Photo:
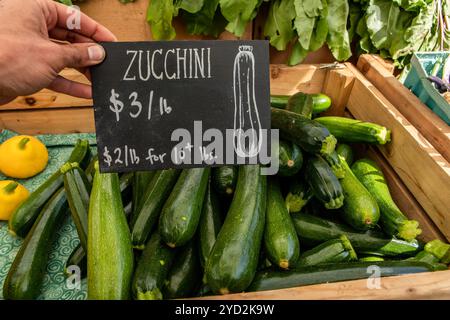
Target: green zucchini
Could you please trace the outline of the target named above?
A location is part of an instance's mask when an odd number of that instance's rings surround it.
[[[339,144],[336,149],[337,154],[347,161],[346,162],[349,166],[353,164],[354,159],[354,155],[353,150],[349,145],[345,144]]]
[[[60,168],[63,175],[64,185],[65,190],[72,217],[75,224],[80,242],[84,250],[87,250],[88,215],[91,187],[92,187],[84,171],[80,168],[78,163],[67,163]]]
[[[340,179],[344,178],[345,174],[345,169],[344,169],[338,154],[335,150],[334,152],[330,153],[332,154],[322,156],[324,159],[328,164],[337,178]]]
[[[210,288],[206,284],[202,284],[200,287],[200,288],[195,296],[198,297],[210,296],[214,295]]]
[[[237,166],[225,165],[219,167],[213,168],[211,173],[212,177],[212,183],[215,189],[218,194],[223,195],[232,196],[234,193],[236,187],[238,171]]]
[[[196,248],[193,241],[185,246],[177,257],[171,268],[164,286],[163,295],[164,299],[171,299],[191,297],[199,287],[201,283],[202,273]]]
[[[283,269],[288,269],[295,265],[300,253],[300,246],[297,234],[283,199],[280,188],[279,183],[276,179],[270,179],[268,182],[266,219],[264,234],[264,245],[267,256],[273,264]]]
[[[389,189],[382,171],[374,161],[367,159],[362,159],[357,161],[353,164],[351,169],[358,179],[375,199],[380,209],[380,220],[383,231],[392,236],[395,236],[406,240],[410,240],[414,239],[421,234],[421,230],[419,227],[419,223],[415,220],[409,220],[396,205],[391,196]]]
[[[425,246],[425,251],[430,253],[436,256],[442,263],[449,264],[450,262],[450,244],[445,243],[438,239],[428,242]]]
[[[205,267],[207,260],[217,238],[217,236],[222,226],[222,215],[219,200],[215,192],[212,187],[212,181],[208,185],[207,191],[204,199],[201,217],[198,228],[198,249],[200,262],[202,267]]]
[[[303,164],[303,156],[301,150],[298,146],[293,143],[289,141],[280,140],[278,147],[279,169],[278,174],[281,176],[292,176],[299,172]]]
[[[201,214],[203,202],[209,180],[210,168],[204,168],[184,169],[181,174],[161,212],[159,223],[159,231],[164,242],[170,247],[177,247],[182,246],[192,239],[197,229]]]
[[[285,95],[271,95],[270,98],[270,103],[271,107],[284,109],[285,108],[290,97],[291,96]]]
[[[297,93],[291,96],[288,101],[285,109],[289,111],[297,113],[302,115],[310,119],[312,118],[313,108],[313,99],[311,95],[300,92],[297,92]]]
[[[125,216],[127,219],[131,216],[132,212],[132,203],[131,200],[128,204],[124,205],[124,212]]]
[[[336,139],[329,131],[326,127],[315,121],[301,115],[286,110],[271,108],[271,124],[273,128],[280,130],[280,136],[297,144],[305,151],[309,153],[329,154],[334,151],[336,143]]]
[[[313,156],[308,159],[306,167],[306,177],[313,193],[317,199],[321,201],[327,209],[336,209],[341,207],[344,203],[344,196],[343,189],[339,181],[326,161],[321,156]]]
[[[289,213],[300,212],[302,209],[309,201],[312,198],[313,194],[311,189],[307,183],[305,183],[301,177],[294,177],[289,184],[289,189],[285,199],[285,204],[287,209]]]
[[[93,182],[88,218],[88,248],[87,252],[88,270],[88,299],[101,300],[115,300],[128,299],[133,268],[134,260],[131,242],[131,238],[122,203],[119,181],[119,176],[115,173],[108,173],[100,174],[97,161],[95,167],[96,171]]]
[[[76,163],[71,164],[67,163],[61,167],[61,171],[64,175],[64,188],[65,188],[70,210],[77,229],[78,236],[80,240],[80,244],[73,250],[66,262],[64,270],[67,276],[73,275],[68,271],[70,266],[78,266],[80,269],[82,278],[87,275],[87,258],[86,254],[87,244],[88,215],[90,195],[93,178],[95,174],[95,163],[98,159],[97,155],[92,158],[92,159],[84,173]]]
[[[357,255],[348,239],[345,235],[341,235],[338,239],[329,240],[303,253],[298,260],[294,268],[317,265],[327,263],[332,263],[345,262],[357,259]]]
[[[284,271],[268,270],[257,273],[251,285],[247,291],[258,291],[271,290],[325,283],[354,280],[359,279],[366,279],[371,275],[370,266],[377,266],[381,277],[409,274],[434,271],[433,266],[425,262],[417,261],[371,261],[369,262],[357,262],[330,264],[304,267],[289,271]]]
[[[394,238],[386,238],[384,234],[379,232],[373,231],[359,232],[346,225],[338,223],[305,213],[296,213],[291,215],[295,227],[301,243],[312,245],[316,245],[328,240],[336,239],[343,234],[346,235],[357,253],[365,253],[388,256],[398,256],[415,255],[420,249],[419,243],[415,240],[410,242]]]
[[[327,219],[336,219],[336,212],[333,210],[328,210],[323,206],[322,202],[317,199],[317,198],[313,197],[307,204],[301,212],[306,213]]]
[[[180,174],[180,170],[172,169],[165,170],[161,170],[156,172],[149,184],[142,198],[142,205],[139,211],[133,216],[133,220],[131,222],[131,235],[133,247],[140,250],[144,249],[144,246],[154,226],[157,222],[162,208],[173,188]]]
[[[12,215],[9,221],[9,230],[11,234],[21,237],[25,237],[31,228],[40,212],[40,210],[48,200],[56,191],[62,187],[63,183],[63,176],[59,169],[53,174],[30,195],[15,211]],[[76,163],[81,163],[88,153],[89,145],[88,140],[79,140],[75,146],[68,160],[69,163],[78,162]]]
[[[26,237],[18,252],[6,277],[3,288],[3,295],[4,299],[13,300],[25,300],[37,299],[40,293],[42,280],[43,281],[48,261],[48,255],[53,243],[52,240],[62,219],[68,211],[68,207],[65,193],[63,188],[60,188],[49,200],[42,209],[32,228]]]
[[[374,123],[366,122],[349,118],[341,117],[330,116],[326,117],[315,118],[314,120],[325,126],[339,141],[346,142],[354,142],[374,144],[385,144],[390,141],[391,131],[387,128]]]
[[[384,261],[386,260],[382,257],[378,256],[364,256],[366,257],[362,257],[358,260],[361,262],[375,262]]]
[[[311,94],[313,105],[313,114],[318,114],[325,111],[329,109],[331,105],[331,99],[327,95],[320,93],[316,94]],[[291,96],[287,95],[270,95],[270,103],[272,107],[277,108],[285,109]]]
[[[95,162],[98,161],[98,154],[95,154],[97,155],[93,156],[88,165],[85,171],[86,176],[90,184],[91,183],[92,183],[95,172]]]
[[[134,173],[132,183],[132,197],[133,207],[132,220],[134,217],[140,211],[143,204],[142,200],[146,190],[155,172],[156,171],[138,171]]]
[[[73,273],[69,272],[69,267],[74,266],[80,267],[81,275],[83,277],[87,275],[87,257],[85,251],[81,245],[80,243],[72,252],[67,260],[65,264],[64,271],[67,276],[71,276],[72,274]]]
[[[313,106],[313,114],[318,114],[328,110],[331,106],[331,101],[330,97],[322,93],[317,93],[319,94],[312,94]]]
[[[354,228],[358,230],[365,230],[374,228],[377,224],[380,218],[380,212],[379,207],[372,193],[368,191],[365,187],[357,178],[349,167],[345,160],[341,158],[342,165],[345,170],[345,174],[344,178],[340,180],[345,198],[344,205],[342,211],[343,215],[342,216],[345,221]]]
[[[438,258],[433,254],[424,250],[422,251],[420,251],[416,256],[406,259],[408,260],[412,260],[423,261],[431,264],[435,264],[440,262]]]
[[[208,259],[205,271],[206,281],[208,285],[215,293],[226,294],[230,292],[240,292],[246,289],[253,279],[257,269],[265,222],[266,200],[266,176],[260,175],[260,165],[246,165],[240,167],[235,195],[223,225]]]
[[[435,271],[444,270],[448,270],[448,268],[447,264],[443,263],[440,262],[439,258],[438,258],[433,254],[424,250],[419,252],[416,256],[407,259],[404,261],[420,261],[425,262],[431,264],[434,268]]]
[[[143,251],[136,268],[132,284],[133,298],[139,300],[160,300],[163,298],[162,291],[165,281],[175,259],[176,250],[170,248],[163,243],[158,232],[155,232],[150,238]]]
[[[120,175],[119,179],[120,189],[122,197],[122,202],[124,203],[128,203],[132,202],[132,184],[134,177],[134,173],[132,172],[128,172],[130,173],[125,173],[121,175]]]
[[[69,266],[77,266],[80,268],[82,277],[86,276],[87,272],[87,257],[84,249],[80,243],[72,252],[67,260],[65,264],[65,271],[68,276],[73,274],[67,271]],[[131,189],[128,187],[131,186],[131,181],[128,185],[128,180],[132,181],[131,180],[132,174],[125,173],[121,176],[119,180],[121,193],[122,193],[122,200],[127,199],[132,197],[124,196],[124,192],[127,192],[127,189]],[[130,202],[124,206],[124,212],[126,217],[129,217],[131,215],[132,207],[132,203]],[[89,186],[92,181],[93,176],[90,181],[88,176]],[[86,212],[86,220],[88,223],[88,215]],[[89,209],[89,203],[87,203],[87,209]]]
[[[272,266],[272,265],[271,261],[267,258],[267,255],[263,247],[260,252],[257,269],[258,271],[261,270],[265,269]]]

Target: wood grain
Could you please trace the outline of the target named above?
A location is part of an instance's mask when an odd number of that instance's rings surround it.
[[[93,108],[78,108],[44,109],[29,111],[4,111],[0,112],[0,129],[6,129],[14,131],[21,134],[28,134],[32,135],[39,134],[52,134],[75,133],[82,133],[95,132]]]
[[[450,127],[424,104],[412,93],[392,74],[391,70],[386,70],[385,66],[380,61],[376,56],[368,55],[362,55],[359,59],[357,67],[373,85],[382,92],[382,93],[400,112],[411,124],[415,126],[418,130],[449,163],[450,161]]]
[[[450,198],[450,165],[407,119],[353,66],[348,63],[347,67],[355,73],[356,79],[347,106],[349,110],[355,118],[381,124],[392,130],[392,141],[384,146],[379,147],[384,156],[414,196],[444,235],[450,240],[450,215],[448,202]]]
[[[343,116],[346,106],[347,102],[352,91],[354,81],[354,77],[353,73],[346,68],[342,69],[330,69],[327,73],[324,84],[323,91],[326,94],[331,98],[332,104],[330,109],[323,113],[324,116]]]
[[[271,94],[276,95],[292,95],[299,91],[307,93],[317,93],[322,92],[327,70],[321,69],[316,65],[300,65],[293,67],[291,67],[284,65],[271,64],[270,69],[270,86]]]
[[[32,95],[19,97],[13,101],[5,105],[0,106],[0,110],[32,110],[44,108],[78,107],[87,106],[92,106],[92,100],[78,98],[52,91],[52,90],[45,89]],[[65,69],[59,74],[62,76],[70,80],[82,83],[89,83],[86,77],[74,69]]]
[[[277,290],[232,294],[220,296],[210,296],[196,299],[201,300],[269,300],[273,299],[284,300],[356,300],[371,299],[375,300],[396,299],[450,299],[450,271],[438,271],[440,272],[427,273],[381,278],[380,289],[367,289],[367,279],[315,285]]]
[[[396,69],[394,65],[393,61],[389,60],[384,60],[386,59],[381,58],[381,56],[375,54],[369,55],[370,54],[365,54],[360,56],[371,56],[374,61],[375,61],[383,67],[383,69],[387,71],[388,73],[393,74],[395,73]]]

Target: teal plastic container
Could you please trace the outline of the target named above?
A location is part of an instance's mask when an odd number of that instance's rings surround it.
[[[420,52],[414,54],[411,60],[411,68],[406,77],[403,84],[408,88],[426,105],[435,113],[449,125],[450,125],[450,105],[444,98],[435,88],[431,82],[427,78],[431,73],[436,61],[442,60],[442,64],[438,71],[437,76],[441,78],[445,61],[449,58],[450,52]]]

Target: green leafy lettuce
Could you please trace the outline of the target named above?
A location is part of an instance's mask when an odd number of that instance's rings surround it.
[[[181,9],[185,11],[193,14],[199,12],[202,8],[204,4],[204,0],[175,0],[174,3],[174,16],[178,15],[178,11]]]
[[[336,60],[340,61],[347,60],[352,54],[350,46],[350,42],[349,35],[347,29],[347,21],[349,13],[349,4],[347,0],[332,0],[328,2],[328,10],[330,14],[328,16],[328,25],[329,29],[327,39],[327,44]]]
[[[240,37],[244,34],[246,27],[249,22],[253,20],[257,13],[257,10],[261,2],[262,1],[256,0],[220,0],[220,4],[221,12],[228,22],[226,30]]]
[[[290,41],[294,38],[295,34],[293,28],[292,21],[296,16],[294,5],[294,0],[276,0],[271,2],[271,3],[266,23],[264,29],[264,36],[269,37],[270,41],[270,44],[278,50],[285,50]]]
[[[172,25],[172,21],[174,13],[174,5],[172,0],[151,0],[148,7],[147,14],[147,21],[150,25],[152,34],[154,40],[172,40],[176,34],[175,30]]]
[[[183,16],[189,34],[202,35],[217,37],[222,33],[226,25],[226,21],[218,9],[219,3],[220,0],[207,0],[204,4],[200,11],[196,13],[192,13],[186,12]]]

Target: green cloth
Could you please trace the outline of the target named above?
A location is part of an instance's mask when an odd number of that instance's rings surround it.
[[[68,281],[64,273],[64,267],[67,260],[72,251],[79,243],[77,232],[74,224],[70,215],[68,215],[60,227],[55,237],[49,256],[47,271],[42,284],[42,290],[39,299],[54,300],[81,300],[86,299],[87,293],[85,279],[81,283],[81,289],[74,286],[72,281]],[[47,146],[49,155],[49,161],[45,170],[38,175],[32,178],[24,180],[10,179],[21,182],[31,193],[52,174],[59,169],[62,164],[68,159],[73,147],[78,139],[88,139],[91,144],[91,150],[95,155],[96,151],[96,146],[95,134],[67,134],[65,135],[41,135],[35,136],[39,139]],[[0,298],[3,299],[3,293],[1,289],[10,267],[22,243],[22,239],[9,234],[6,222],[0,222]],[[0,134],[0,143],[16,135],[14,132],[3,130]],[[0,180],[4,180],[8,178],[0,174]]]

